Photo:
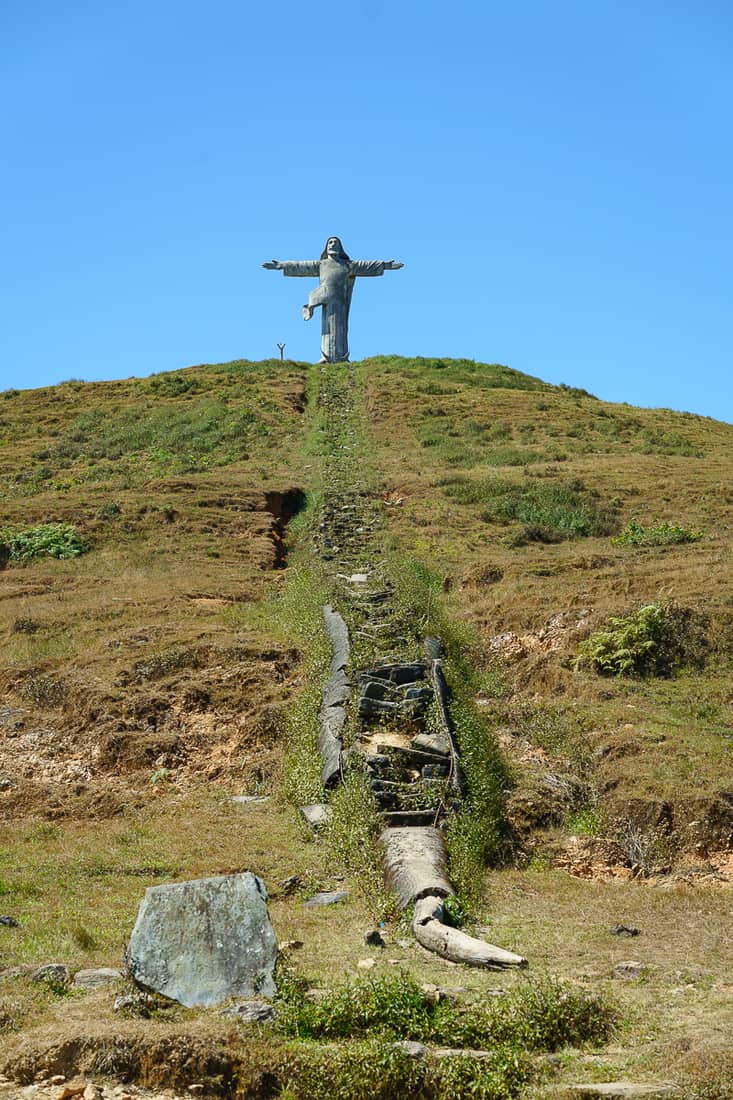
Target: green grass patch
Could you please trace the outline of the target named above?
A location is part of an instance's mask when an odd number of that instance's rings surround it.
[[[49,557],[59,559],[68,559],[77,557],[89,550],[90,545],[77,531],[74,525],[67,523],[49,523],[35,526],[19,527],[19,526],[0,528],[0,543],[8,546],[10,560],[21,562],[28,562],[41,558]]]
[[[378,368],[385,373],[396,373],[402,378],[411,377],[420,378],[420,393],[448,393],[444,388],[439,390],[431,389],[431,384],[445,387],[446,383],[461,384],[476,388],[497,388],[550,391],[554,388],[541,380],[501,364],[488,364],[466,359],[388,356],[376,356],[363,360],[363,364],[367,369]]]
[[[268,428],[255,411],[247,406],[231,407],[227,402],[207,397],[183,403],[144,401],[113,411],[101,407],[82,414],[64,431],[56,443],[38,452],[35,457],[57,469],[67,467],[81,458],[88,464],[139,456],[152,474],[159,476],[170,473],[196,471],[222,465],[246,456],[247,441],[254,435],[267,435]]]
[[[548,482],[531,479],[521,482],[497,478],[487,478],[478,480],[456,479],[443,484],[445,493],[460,504],[473,505],[480,507],[480,518],[486,522],[502,524],[516,522],[525,523],[528,541],[550,541],[611,534],[617,527],[616,515],[613,508],[600,502],[597,493],[587,488],[581,480]]]

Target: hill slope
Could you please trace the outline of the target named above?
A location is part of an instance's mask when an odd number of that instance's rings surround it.
[[[388,918],[390,958],[422,979],[447,980],[441,964],[401,945],[394,918],[333,845],[312,843],[282,791],[294,790],[292,747],[309,717],[324,650],[318,624],[321,579],[312,552],[327,440],[313,399],[324,374],[303,364],[242,361],[111,383],[68,382],[45,390],[0,393],[2,542],[14,552],[2,575],[0,703],[0,899],[20,928],[2,930],[4,967],[63,960],[73,967],[117,964],[144,885],[247,868],[266,878],[277,935],[303,941],[298,969],[325,984],[356,971],[365,927]],[[613,405],[494,364],[380,357],[353,366],[353,388],[363,413],[363,435],[355,435],[384,550],[397,575],[420,577],[424,634],[448,620],[472,666],[473,701],[503,748],[511,778],[503,824],[507,866],[478,883],[474,923],[491,921],[493,937],[564,979],[611,989],[614,964],[630,953],[607,929],[620,921],[643,927],[644,980],[624,994],[638,1022],[605,1057],[613,1077],[640,1066],[642,1076],[665,1075],[672,1048],[685,1074],[712,1044],[701,1015],[729,1027],[730,956],[725,949],[733,832],[733,781],[730,772],[733,575],[731,564],[733,426],[686,414]],[[0,974],[0,1031],[14,1057],[34,1066],[68,1031],[63,1000],[9,971]],[[338,913],[301,910],[281,883],[298,875],[300,895],[343,880],[352,898]],[[101,992],[79,1004],[74,1027],[103,1038],[122,1027]],[[660,657],[653,675],[602,675],[593,663],[600,650]],[[55,554],[70,539],[87,552],[66,559],[33,555],[27,529],[51,524],[46,543]],[[170,1025],[221,1041],[210,1016],[180,1013]],[[486,993],[491,976],[460,974],[470,996]],[[572,1055],[564,1079],[593,1076],[592,1064]],[[656,634],[637,619],[641,607],[656,607]],[[268,795],[243,811],[228,794]],[[605,649],[593,637],[621,619]]]

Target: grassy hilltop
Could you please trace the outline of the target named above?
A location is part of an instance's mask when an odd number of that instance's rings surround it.
[[[518,999],[516,1014],[529,1012],[525,977],[464,972],[425,956],[352,852],[371,844],[368,820],[361,831],[313,841],[291,801],[312,792],[302,747],[310,734],[327,652],[318,614],[326,594],[312,548],[329,444],[315,402],[321,369],[277,360],[199,366],[148,378],[0,392],[0,911],[19,923],[0,928],[0,1069],[78,1066],[80,1033],[96,1044],[99,1074],[125,1075],[108,1055],[112,1035],[136,1050],[138,1081],[179,1086],[217,1077],[207,1061],[238,1048],[239,1039],[216,1013],[163,1009],[150,1020],[120,1019],[108,990],[78,995],[30,982],[29,967],[62,960],[72,968],[118,965],[146,885],[243,870],[261,874],[271,893],[271,915],[280,940],[303,941],[291,951],[292,966],[325,989],[362,973],[363,932],[384,918],[389,947],[377,955],[370,994],[378,999],[381,980],[404,971],[418,981],[462,987],[470,1003],[499,985]],[[685,413],[604,403],[584,391],[543,382],[508,368],[466,361],[377,357],[353,365],[361,429],[355,434],[382,549],[407,589],[425,632],[445,631],[461,656],[463,691],[503,754],[500,857],[464,898],[468,928],[490,926],[490,939],[531,958],[531,973],[601,997],[616,1022],[590,1055],[582,1043],[594,1035],[561,1031],[530,1049],[535,1060],[527,1083],[508,1063],[494,1066],[478,1092],[458,1071],[423,1086],[431,1096],[555,1096],[566,1082],[634,1078],[685,1082],[688,1096],[716,1099],[733,1077],[726,1038],[733,1026],[729,917],[733,877],[733,426]],[[239,1096],[269,1059],[289,1081],[287,1039],[259,1032],[249,1063],[241,1054]],[[336,884],[350,891],[345,905],[322,911],[299,908],[306,894]],[[316,1062],[291,1097],[320,1095]],[[374,1060],[408,1087],[380,1046],[356,1057]],[[623,982],[613,968],[624,959],[641,962],[640,977]],[[415,994],[406,976],[386,988],[400,1005]],[[333,1095],[361,1096],[348,1052],[337,1055],[354,1087]],[[608,930],[619,923],[642,930],[627,942]],[[269,796],[244,808],[229,795]],[[461,1045],[444,1021],[443,1045]],[[179,1073],[170,1077],[160,1068],[178,1057]],[[184,1073],[180,1050],[195,1051]]]

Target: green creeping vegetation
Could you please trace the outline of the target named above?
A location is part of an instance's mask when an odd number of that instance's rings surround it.
[[[283,789],[287,800],[296,805],[312,804],[321,800],[323,793],[320,778],[320,758],[317,747],[318,729],[318,713],[321,702],[321,686],[326,677],[330,659],[330,646],[325,630],[322,610],[326,595],[320,583],[310,570],[302,566],[290,566],[286,587],[275,600],[258,610],[258,616],[263,612],[270,627],[276,626],[289,641],[295,639],[303,655],[301,678],[303,686],[288,707],[284,721],[288,749],[283,778]]]
[[[569,457],[554,444],[546,446],[536,439],[534,426],[525,424],[516,428],[521,446],[514,442],[515,428],[500,421],[490,422],[480,419],[459,419],[449,416],[443,404],[430,405],[420,411],[423,419],[418,431],[420,448],[430,449],[430,458],[439,464],[455,467],[528,467],[531,463],[563,461]],[[426,386],[417,388],[419,393],[425,392]]]
[[[341,985],[314,1002],[305,998],[306,983],[285,970],[279,977],[277,1029],[287,1037],[315,1041],[363,1040],[382,1055],[369,1064],[370,1078],[365,1080],[361,1061],[350,1058],[347,1052],[359,1048],[351,1041],[347,1049],[328,1045],[328,1068],[335,1071],[327,1094],[347,1097],[408,1095],[417,1098],[482,1097],[491,1100],[516,1096],[532,1074],[528,1054],[587,1044],[601,1044],[613,1034],[617,1018],[616,1009],[596,994],[551,980],[528,982],[502,998],[488,997],[471,1005],[471,1012],[463,1012],[447,1002],[429,1002],[416,980],[403,973]],[[491,1051],[488,1058],[480,1061],[463,1057],[407,1063],[388,1041],[410,1040],[463,1050],[480,1049]],[[321,1095],[315,1087],[316,1079],[325,1084],[320,1055],[309,1057],[305,1076],[289,1081],[290,1095],[304,1099]],[[389,1085],[406,1090],[389,1092]]]
[[[463,904],[470,915],[481,902],[481,887],[485,868],[500,861],[507,843],[507,829],[505,815],[506,792],[512,785],[510,774],[499,747],[484,719],[475,708],[467,685],[454,665],[448,665],[448,680],[452,690],[451,713],[467,790],[459,811],[449,818],[446,839],[449,853],[451,878]]]
[[[683,544],[696,542],[703,538],[703,532],[664,521],[645,526],[632,519],[627,525],[611,542],[615,545],[624,546],[643,547],[647,546],[651,547]]]
[[[604,675],[668,676],[683,664],[703,664],[708,648],[706,632],[708,622],[697,611],[671,603],[664,605],[653,602],[625,616],[609,617],[606,629],[592,635],[580,644],[574,664],[575,669],[589,667]]]
[[[335,864],[358,876],[359,889],[369,900],[374,919],[383,919],[395,915],[395,897],[387,891],[383,875],[381,853],[377,839],[382,826],[377,806],[364,769],[356,760],[345,767],[343,779],[329,799],[333,816],[326,835],[332,859]]]
[[[8,547],[10,560],[26,562],[45,557],[52,557],[58,559],[67,559],[76,557],[89,550],[89,543],[79,534],[73,525],[66,523],[49,523],[30,527],[10,527],[0,528],[0,543]]]
[[[525,541],[553,542],[582,537],[612,534],[617,527],[617,519],[613,508],[599,504],[597,493],[587,488],[581,480],[545,482],[534,479],[519,481],[497,478],[487,478],[473,481],[463,478],[452,478],[442,483],[446,494],[461,504],[476,505],[481,508],[480,517],[484,522],[504,524],[518,521],[525,525],[523,536]]]

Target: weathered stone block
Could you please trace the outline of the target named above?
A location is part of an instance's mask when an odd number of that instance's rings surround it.
[[[147,888],[126,953],[129,972],[136,982],[188,1007],[214,1005],[234,997],[272,996],[275,991],[273,971],[277,955],[277,943],[266,906],[267,892],[262,880],[250,872]]]

